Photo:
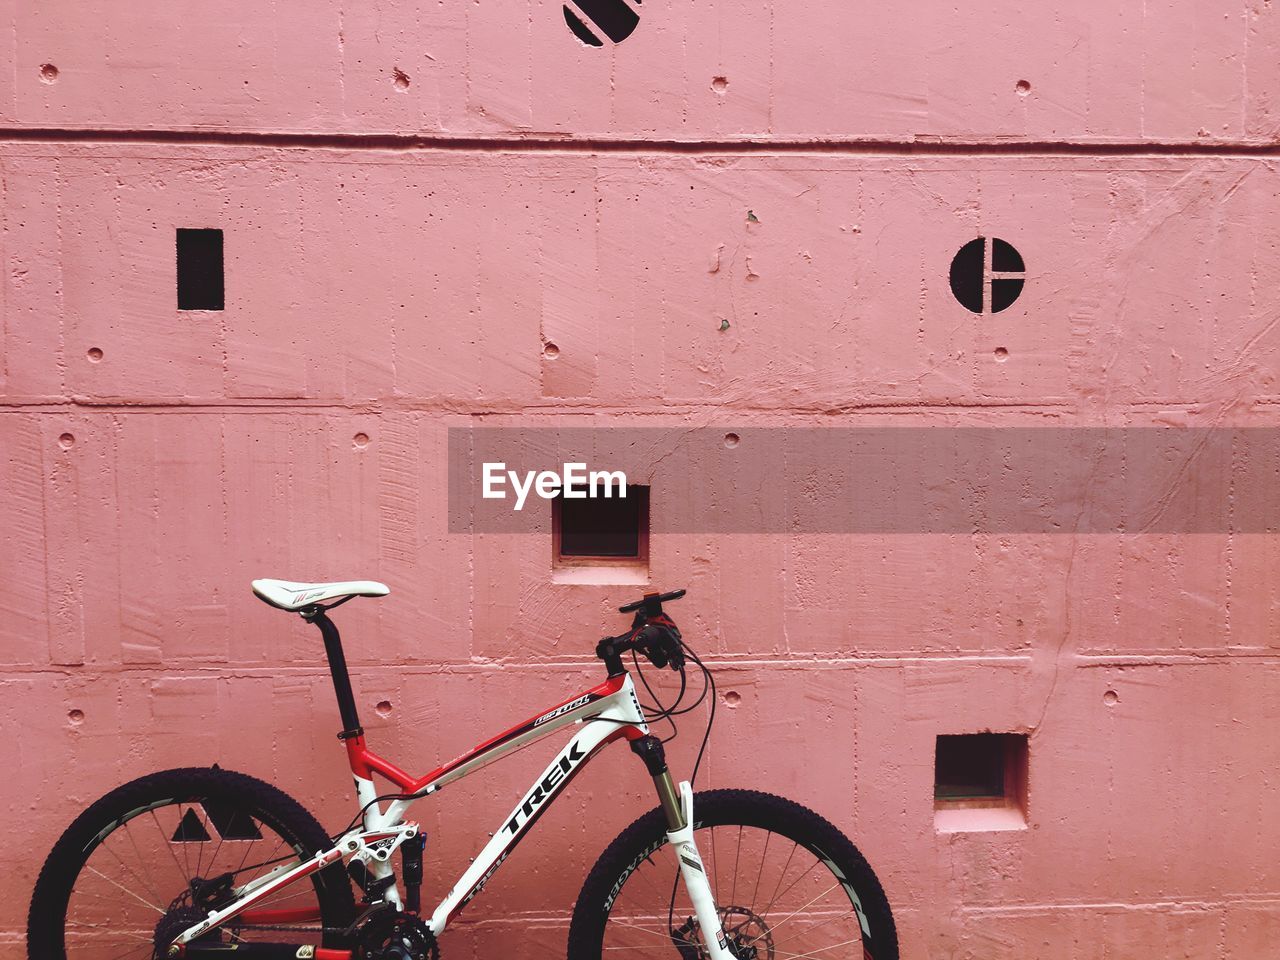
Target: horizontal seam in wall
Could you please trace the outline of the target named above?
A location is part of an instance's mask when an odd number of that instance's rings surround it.
[[[237,412],[384,413],[447,413],[477,418],[525,415],[538,416],[584,413],[595,415],[610,412],[643,417],[711,412],[829,416],[861,412],[887,412],[981,410],[1060,411],[1074,409],[1078,404],[1066,400],[949,402],[873,400],[854,403],[767,406],[755,404],[711,401],[703,403],[617,406],[597,403],[549,402],[542,404],[482,407],[443,402],[392,400],[356,400],[348,402],[329,400],[243,400],[185,399],[169,401],[152,399],[131,401],[118,398],[98,400],[32,400],[0,398],[0,412],[43,413],[92,412]],[[1172,406],[1194,410],[1204,405],[1198,401],[1136,402],[1127,405],[1134,408],[1154,407],[1164,411]]]
[[[1142,902],[1093,901],[978,905],[974,904],[962,904],[957,908],[961,913],[978,914],[988,917],[1003,916],[1022,916],[1065,911],[1081,911],[1126,912],[1212,910],[1230,906],[1252,905],[1265,906],[1280,906],[1280,890],[1255,893],[1226,894],[1220,898],[1209,900],[1194,898],[1183,899],[1179,898]]]
[[[1037,140],[938,138],[777,138],[741,139],[585,138],[542,133],[504,136],[437,136],[403,133],[263,132],[204,129],[133,129],[0,126],[0,142],[245,145],[281,148],[312,148],[349,150],[538,153],[718,155],[781,154],[1040,156],[1169,156],[1280,157],[1280,141],[1272,139],[1240,139],[1212,141],[1162,140]]]
[[[220,661],[207,663],[50,665],[11,665],[0,667],[0,678],[53,676],[72,679],[123,676],[148,678],[259,679],[279,678],[329,680],[329,674],[323,664],[245,664]],[[727,675],[756,670],[810,671],[814,668],[855,670],[872,668],[931,667],[1030,667],[1033,657],[1029,654],[901,656],[771,659],[706,660],[708,665]],[[400,677],[443,677],[514,671],[552,674],[573,671],[589,672],[599,668],[598,661],[452,661],[368,662],[349,660],[352,670],[365,676],[391,672]],[[1265,665],[1280,664],[1280,650],[1261,649],[1246,651],[1163,654],[1070,656],[1072,663],[1083,670],[1102,667],[1152,667],[1226,665],[1238,662]]]

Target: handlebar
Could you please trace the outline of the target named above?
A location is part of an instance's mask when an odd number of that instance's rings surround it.
[[[628,603],[618,608],[620,613],[630,613],[644,608],[647,616],[654,616],[661,613],[661,607],[662,603],[682,598],[686,595],[686,590],[680,589],[666,593],[655,593],[647,594],[639,600]]]
[[[635,613],[631,630],[619,636],[603,638],[597,646],[596,655],[605,662],[611,677],[623,672],[621,654],[633,650],[643,653],[658,669],[670,666],[674,672],[683,669],[685,661],[679,629],[662,610],[662,603],[683,597],[687,592],[681,589],[672,592],[648,594],[640,600],[629,603],[619,608],[622,613]]]

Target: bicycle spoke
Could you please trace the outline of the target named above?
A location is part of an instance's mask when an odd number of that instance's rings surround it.
[[[840,881],[837,882],[807,903],[779,921],[770,925],[769,929],[771,933],[776,931],[778,928],[816,901],[841,885]],[[751,941],[753,943],[760,938],[758,936]]]
[[[716,849],[715,834],[715,826],[712,826],[709,831],[711,835],[712,857],[713,862],[712,869],[714,872],[710,875],[713,898],[718,905],[720,901],[718,890],[719,859]]]
[[[783,893],[782,896],[789,892],[821,863],[815,859],[815,862],[798,878],[789,885]],[[767,915],[771,910],[778,898],[776,896],[770,903],[763,913]]]
[[[237,868],[232,875],[237,875],[243,871],[248,858],[249,853],[253,847],[253,842],[245,843],[245,850],[241,860]],[[253,829],[260,833],[260,824],[252,818],[250,818],[250,824]]]
[[[89,870],[126,893],[161,916],[165,915],[165,910],[154,904],[150,903],[133,891],[114,880],[108,877],[92,866],[86,866]]]
[[[607,922],[631,929],[636,929],[651,935],[660,937],[669,941],[670,937],[669,931],[665,931],[655,930],[626,922],[611,916]]]
[[[143,886],[149,886],[149,884],[131,868],[124,861],[110,846],[109,842],[103,842],[100,848],[114,857],[117,862]],[[158,901],[162,899],[151,889],[152,896]],[[158,909],[160,908],[154,904],[148,904]],[[109,879],[104,876],[104,879]]]
[[[821,922],[814,924],[807,928],[805,932],[807,933],[838,920],[846,920],[852,922],[856,920],[856,917],[851,917],[847,914],[836,914]],[[779,946],[783,943],[788,943],[796,938],[792,937],[779,943],[775,943],[775,947]]]
[[[802,954],[796,954],[777,951],[775,945],[775,951],[773,956],[779,960],[809,960],[819,954],[842,947],[858,944],[862,942],[860,937],[858,938],[849,940],[826,947],[821,948]]]
[[[154,946],[149,940],[145,945],[129,947],[122,953],[113,955],[109,960],[125,960],[123,959],[137,954],[142,950],[146,950],[153,953]]]
[[[754,912],[756,902],[759,890],[759,885],[764,873],[763,863],[767,862],[768,848],[773,834],[772,830],[766,833],[764,850],[761,856],[762,864],[761,868],[757,873],[757,877],[750,904],[748,910]]]
[[[95,933],[100,933],[109,936],[113,939],[120,937],[129,937],[149,945],[153,942],[151,936],[145,934],[128,931],[111,931],[108,933],[102,930],[98,925],[85,928]],[[67,924],[68,929],[76,929],[81,924]],[[132,947],[129,949],[137,949]]]
[[[773,894],[768,905],[762,912],[762,914],[768,914],[777,898],[783,880],[795,854],[799,847],[798,843],[795,843],[784,865]]]
[[[795,839],[788,850],[786,843],[774,843],[774,830],[742,824],[709,824],[697,832],[710,887],[727,889],[728,899],[716,901],[725,938],[741,947],[757,945],[762,958],[766,954],[774,960],[851,960],[849,949],[858,957],[862,934],[854,905],[839,894],[844,884],[825,867],[825,861]],[[643,950],[678,960],[682,939],[687,939],[698,957],[706,960],[705,938],[685,892],[670,925],[684,931],[678,934],[652,918],[666,910],[670,898],[664,886],[668,869],[678,885],[681,873],[678,861],[660,860],[646,856],[623,884],[607,922],[602,949],[619,956],[623,950]],[[726,825],[737,835],[719,837]],[[768,904],[761,910],[756,909],[767,894]],[[643,881],[630,881],[637,873],[645,877]],[[730,845],[721,851],[722,839]]]
[[[185,884],[189,884],[190,878],[188,863],[188,871],[184,872],[182,867],[178,862],[176,855],[173,850],[173,843],[169,842],[165,842],[166,838],[165,832],[155,812],[153,807],[149,813],[155,824],[163,846],[168,852]]]
[[[137,845],[131,829],[131,823],[126,821],[124,825],[124,829],[127,836],[134,851],[138,858],[139,863],[144,863],[145,859],[142,855]],[[159,902],[163,899],[153,885],[148,882],[148,889],[152,896]]]
[[[741,847],[743,831],[743,826],[739,824],[732,879],[732,884],[730,898],[730,904],[736,903],[736,889],[741,852]]]
[[[228,811],[227,824],[252,823],[255,828],[244,841],[238,826],[229,836],[204,813],[204,799],[193,797],[187,800],[162,803],[146,809],[147,820],[138,815],[115,822],[80,867],[79,880],[73,885],[63,926],[71,957],[81,960],[150,960],[154,950],[154,924],[174,907],[193,908],[191,879],[218,874],[262,875],[274,869],[271,863],[283,852],[296,860],[292,842],[245,811]],[[270,909],[302,909],[323,922],[320,894],[315,879],[304,877],[265,896],[258,906]],[[230,947],[280,940],[279,930],[244,923],[217,928],[213,937]],[[289,926],[299,944],[318,944],[322,933],[318,926]],[[197,857],[191,857],[189,848],[190,842],[200,843]],[[200,816],[203,834],[192,820],[185,817]],[[260,854],[270,852],[260,863]]]

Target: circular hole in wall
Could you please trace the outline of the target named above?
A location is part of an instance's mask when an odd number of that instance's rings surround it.
[[[358,449],[365,449],[370,443],[370,439],[369,435],[363,432],[359,432],[353,436],[353,445]]]
[[[1119,702],[1119,695],[1113,690],[1107,690],[1103,695],[1103,702],[1108,706],[1113,706]]]
[[[1009,355],[1007,348],[1003,347],[999,347],[995,349],[994,354],[995,359],[999,362],[1003,362],[1007,360]]]
[[[950,266],[949,279],[953,295],[962,306],[976,314],[998,313],[1013,305],[1022,293],[1026,277],[1026,267],[1021,255],[1010,243],[998,238],[990,238],[990,249],[987,237],[978,237],[963,246],[954,257]]]
[[[741,701],[741,696],[737,691],[729,690],[723,696],[723,701],[725,705],[731,708],[737,707]]]
[[[591,47],[602,47],[606,38],[614,43],[620,43],[629,37],[638,25],[639,15],[625,0],[591,0],[590,3],[575,4],[575,9],[566,4],[563,8],[564,19],[572,34],[585,45]]]
[[[83,723],[85,716],[83,711],[79,709],[73,709],[68,712],[68,719],[71,724],[76,725]]]
[[[738,446],[740,442],[740,437],[735,433],[730,432],[725,435],[724,440],[724,445],[728,448],[734,448]]]
[[[64,433],[60,435],[58,442],[61,448],[65,450],[71,448],[75,442],[75,437],[70,433]]]
[[[1021,96],[1025,96],[1029,94],[1031,90],[1031,85],[1029,81],[1023,80],[1019,80],[1015,85],[1016,92]]]
[[[393,710],[392,703],[388,700],[381,700],[376,704],[375,709],[376,714],[380,717],[385,718],[390,716]]]
[[[47,63],[41,65],[39,73],[41,81],[47,84],[52,84],[56,82],[59,76],[59,70],[55,65]]]
[[[393,68],[392,81],[395,88],[400,91],[408,90],[410,84],[410,80],[409,76],[398,68]]]
[[[560,353],[559,347],[554,342],[546,342],[543,347],[543,356],[547,359],[556,359]]]
[[[717,93],[722,94],[726,91],[728,83],[727,78],[723,76],[718,76],[713,78],[711,85],[713,90]]]
[[[104,353],[100,348],[92,347],[87,352],[87,359],[91,362],[97,363],[103,359]]]

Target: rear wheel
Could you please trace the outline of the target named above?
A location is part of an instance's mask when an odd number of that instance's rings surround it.
[[[90,806],[65,832],[48,857],[35,886],[28,922],[28,956],[33,960],[139,960],[163,955],[171,938],[229,898],[228,889],[329,846],[328,836],[314,818],[292,798],[261,780],[216,768],[186,768],[155,773],[121,786]],[[341,947],[340,930],[352,921],[354,906],[351,886],[340,862],[286,887],[256,904],[246,920],[234,921],[212,935],[225,943],[278,942]]]
[[[826,819],[789,800],[755,791],[717,790],[694,795],[695,839],[711,884],[730,951],[745,960],[898,960],[898,947],[893,917],[879,881],[855,846]],[[666,822],[660,809],[639,818],[612,843],[589,874],[575,908],[569,936],[568,960],[596,960],[629,956],[697,960],[707,957],[686,890],[676,882],[678,866],[666,837]]]

